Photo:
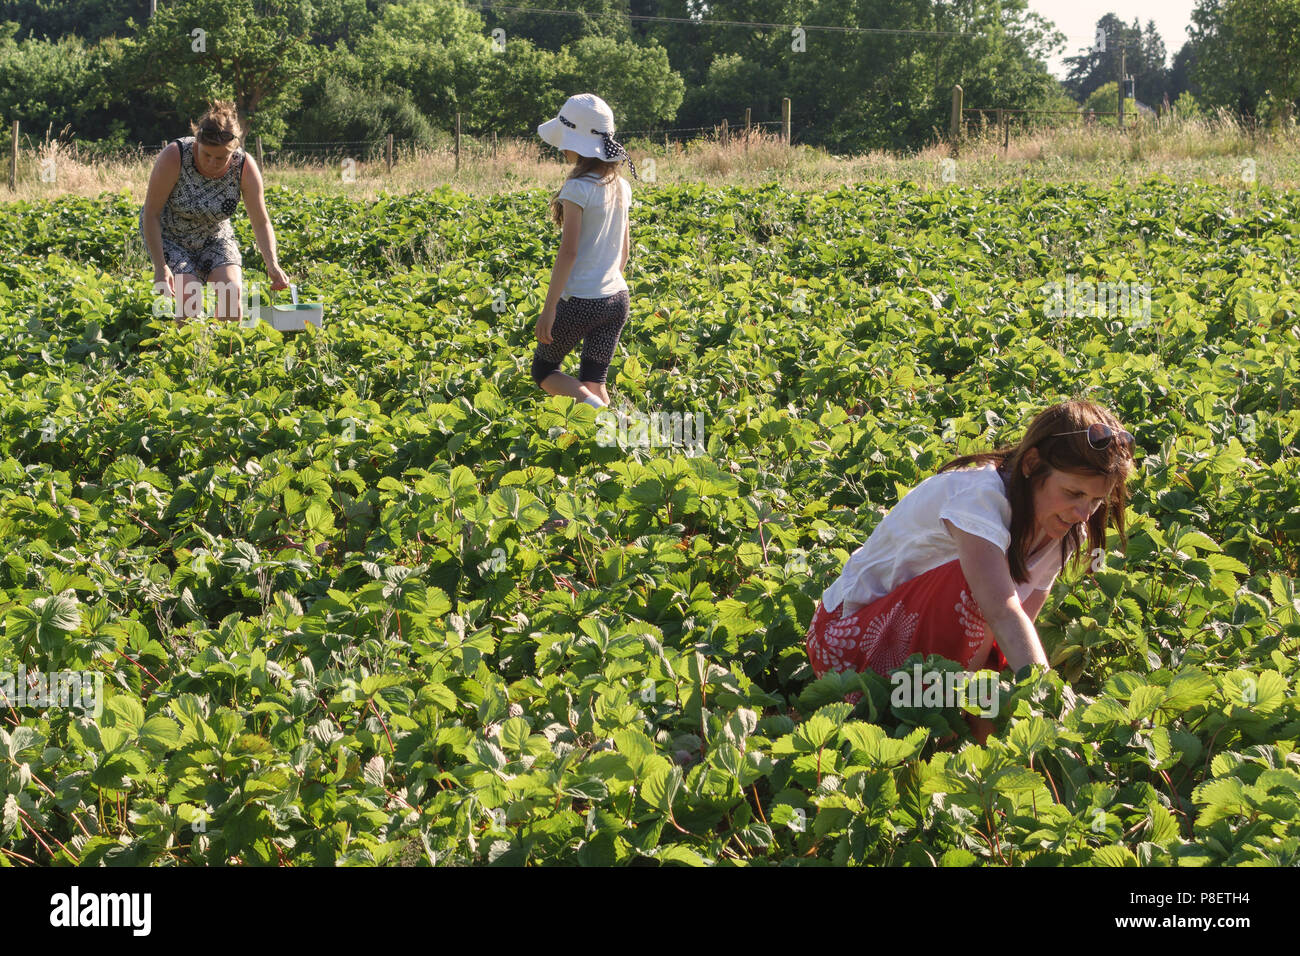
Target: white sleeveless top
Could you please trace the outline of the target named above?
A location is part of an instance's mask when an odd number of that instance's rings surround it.
[[[603,187],[595,178],[588,176],[566,180],[558,194],[558,199],[572,201],[583,209],[577,257],[563,292],[564,297],[603,298],[628,289],[619,267],[631,200],[631,188],[626,179],[616,174],[611,184]]]
[[[916,577],[958,558],[957,544],[944,525],[944,518],[964,531],[992,542],[1005,553],[1010,544],[1011,510],[1002,479],[993,463],[980,466],[938,473],[926,479],[906,494],[851,556],[840,576],[822,595],[822,607],[830,613],[846,601],[845,614],[852,613]],[[1017,595],[1022,604],[1034,590],[1049,590],[1061,569],[1060,544],[1058,539],[1041,548],[1026,564],[1030,580],[1016,585]]]

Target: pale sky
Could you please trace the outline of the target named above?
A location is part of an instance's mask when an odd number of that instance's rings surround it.
[[[1191,13],[1196,5],[1195,0],[1132,0],[1128,4],[1112,0],[1028,0],[1028,9],[1055,23],[1056,28],[1067,36],[1066,46],[1048,64],[1049,70],[1062,80],[1066,73],[1064,57],[1077,55],[1083,47],[1092,46],[1097,21],[1108,13],[1113,13],[1129,26],[1136,17],[1144,29],[1148,20],[1153,20],[1166,48],[1167,56],[1166,67],[1188,38],[1186,28],[1191,22]]]

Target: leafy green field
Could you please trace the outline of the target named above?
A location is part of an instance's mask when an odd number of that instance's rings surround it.
[[[268,197],[287,269],[329,304],[325,331],[293,334],[156,320],[125,198],[8,205],[0,215],[0,541],[0,669],[101,671],[105,698],[99,719],[68,709],[0,709],[4,864],[824,863],[893,865],[1294,864],[1300,860],[1300,713],[1296,693],[1300,608],[1300,445],[1297,196],[1153,182],[1105,187],[1029,183],[990,191],[871,185],[820,193],[676,186],[638,190],[633,216],[632,318],[610,380],[615,406],[702,416],[704,451],[609,445],[590,408],[540,394],[528,376],[535,321],[558,242],[538,191],[471,201],[448,192],[363,203],[279,192]],[[1110,405],[1139,441],[1126,557],[1114,538],[1096,579],[1063,574],[1039,620],[1056,671],[1003,681],[995,735],[979,747],[957,708],[891,708],[889,682],[870,674],[812,679],[801,639],[819,595],[898,496],[954,455],[1019,436],[1037,409],[1076,394]],[[1052,313],[1042,285],[1068,280],[1149,285],[1151,317]],[[247,265],[259,265],[246,222],[238,222]]]

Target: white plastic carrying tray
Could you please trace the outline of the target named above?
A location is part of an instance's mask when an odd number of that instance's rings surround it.
[[[273,303],[257,306],[256,310],[261,320],[267,322],[279,331],[302,331],[308,322],[319,328],[323,326],[323,303],[299,303],[297,285],[290,285],[291,304],[277,304]]]

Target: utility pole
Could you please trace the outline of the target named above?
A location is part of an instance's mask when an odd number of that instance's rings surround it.
[[[1124,123],[1126,56],[1124,47],[1121,41],[1118,60],[1117,91],[1118,106],[1117,110],[1118,128],[1123,129]]]

